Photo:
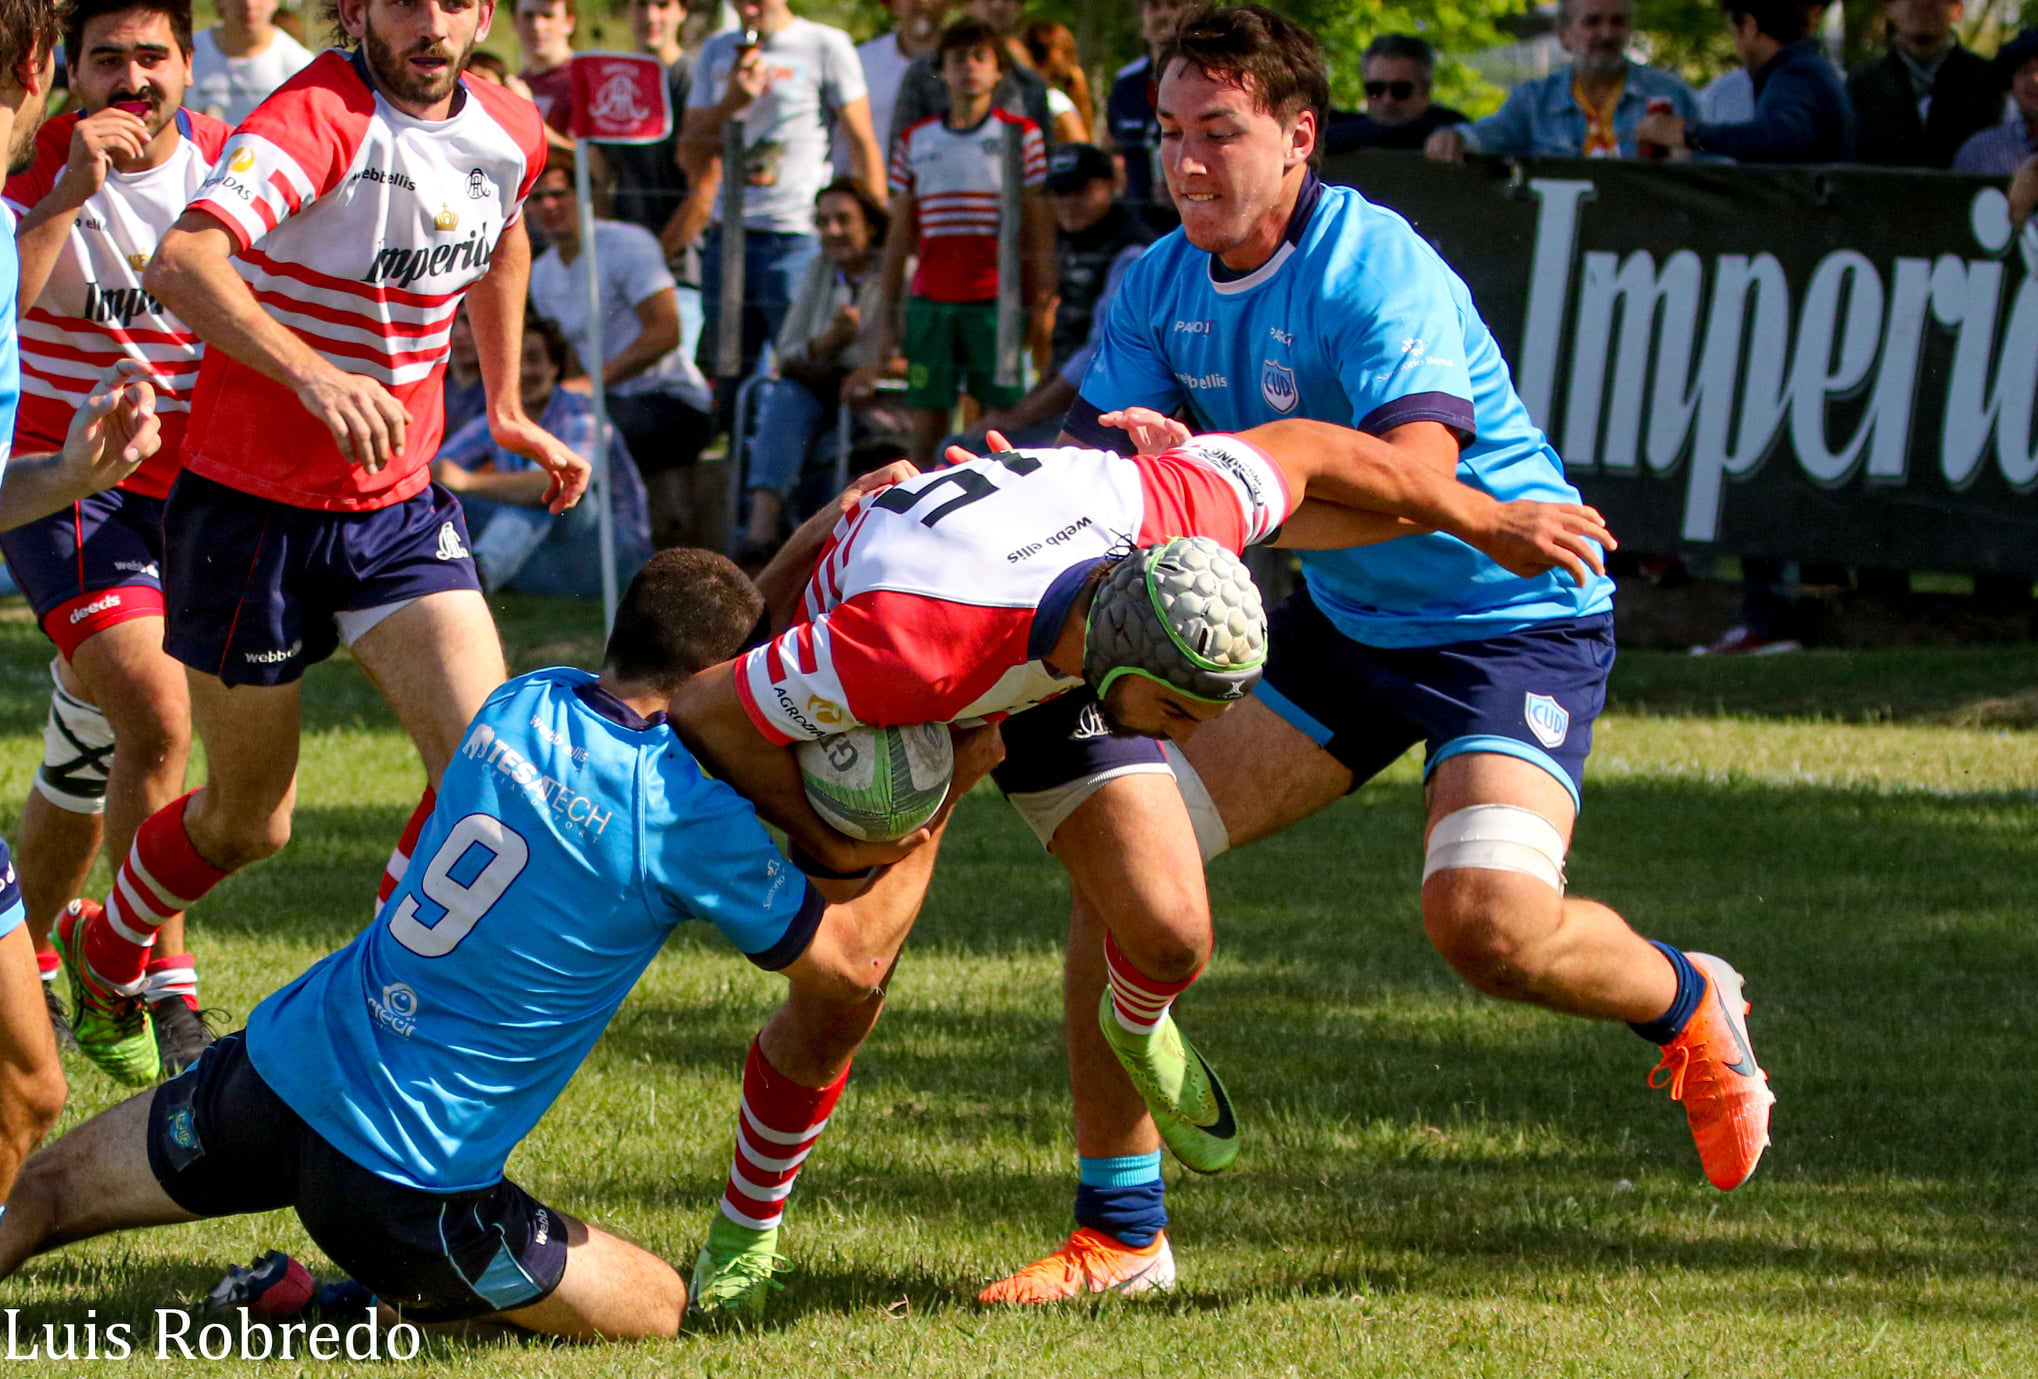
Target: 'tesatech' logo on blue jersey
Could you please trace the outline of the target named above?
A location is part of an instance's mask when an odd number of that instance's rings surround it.
[[[1262,394],[1267,403],[1278,412],[1286,414],[1294,410],[1299,403],[1299,389],[1295,375],[1291,369],[1273,360],[1265,360],[1261,380]]]

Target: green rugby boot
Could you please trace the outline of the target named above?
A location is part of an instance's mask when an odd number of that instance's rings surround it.
[[[96,902],[80,899],[69,902],[60,916],[52,935],[71,994],[72,1030],[81,1052],[94,1064],[118,1082],[135,1088],[149,1085],[157,1079],[160,1065],[158,1050],[148,1027],[145,1005],[140,995],[124,996],[106,989],[91,975],[82,948],[84,928],[101,910]]]
[[[1217,1173],[1232,1164],[1238,1152],[1237,1130],[1230,1101],[1216,1072],[1181,1034],[1169,1013],[1147,1034],[1127,1030],[1116,1017],[1109,989],[1104,992],[1099,1019],[1104,1036],[1144,1100],[1164,1143],[1180,1162],[1199,1173]]]
[[[777,1226],[759,1231],[739,1226],[718,1212],[709,1232],[707,1243],[697,1256],[690,1286],[689,1311],[700,1319],[725,1320],[746,1326],[756,1326],[761,1320],[770,1294],[785,1287],[775,1276],[789,1267],[790,1262],[776,1253]]]

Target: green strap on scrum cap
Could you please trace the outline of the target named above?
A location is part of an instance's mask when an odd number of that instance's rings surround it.
[[[1176,538],[1141,550],[1112,566],[1100,582],[1085,625],[1084,677],[1101,700],[1121,675],[1141,675],[1194,700],[1225,704],[1245,697],[1259,680],[1266,659],[1267,623],[1261,596],[1243,562],[1217,542],[1205,537]]]

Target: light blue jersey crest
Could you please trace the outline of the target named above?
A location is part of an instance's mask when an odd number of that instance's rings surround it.
[[[1259,270],[1227,281],[1212,274],[1217,262],[1176,231],[1157,243],[1126,273],[1067,427],[1085,443],[1116,448],[1125,434],[1096,424],[1098,413],[1135,405],[1170,413],[1186,404],[1196,430],[1233,432],[1288,417],[1310,418],[1380,434],[1411,421],[1436,420],[1464,437],[1458,479],[1498,498],[1578,502],[1557,457],[1513,390],[1508,367],[1460,279],[1399,215],[1311,176],[1280,248]],[[1300,553],[1313,597],[1341,633],[1379,648],[1443,645],[1608,611],[1613,582],[1596,577],[1582,590],[1563,572],[1519,578],[1455,537],[1435,533],[1349,550]]]
[[[485,1187],[500,1179],[505,1160],[556,1099],[674,926],[687,919],[708,920],[756,964],[775,971],[804,953],[825,908],[819,896],[773,845],[750,804],[727,785],[707,778],[669,726],[643,720],[577,669],[550,669],[513,679],[487,699],[443,778],[435,808],[397,889],[367,931],[260,1004],[248,1021],[248,1051],[263,1079],[317,1132],[355,1162],[392,1181],[438,1193]]]

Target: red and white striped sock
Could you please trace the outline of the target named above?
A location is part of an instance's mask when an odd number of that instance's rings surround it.
[[[1141,1034],[1151,1032],[1167,1014],[1174,999],[1200,976],[1200,971],[1178,982],[1162,982],[1147,975],[1136,968],[1117,946],[1113,937],[1107,933],[1105,951],[1113,1012],[1121,1026],[1128,1031]]]
[[[436,789],[427,787],[406,825],[395,848],[389,858],[377,893],[376,906],[378,912],[399,887],[406,872],[411,854],[425,825],[432,813],[436,800]]]
[[[746,1063],[735,1153],[720,1212],[732,1223],[750,1230],[771,1230],[779,1224],[796,1179],[827,1122],[847,1081],[848,1069],[826,1088],[813,1089],[795,1084],[769,1065],[758,1042],[753,1040]]]
[[[36,954],[40,977],[45,984],[55,981],[61,970],[61,959],[54,949],[44,950],[38,949]]]
[[[175,955],[152,957],[147,964],[145,1000],[151,1004],[171,999],[181,999],[195,1013],[199,1008],[195,957],[187,952]]]
[[[151,816],[140,827],[127,857],[118,870],[100,922],[86,925],[83,946],[86,962],[99,982],[122,995],[140,995],[145,985],[148,960],[158,931],[169,919],[195,903],[228,874],[199,856],[184,826],[184,812],[192,795],[185,795]]]

